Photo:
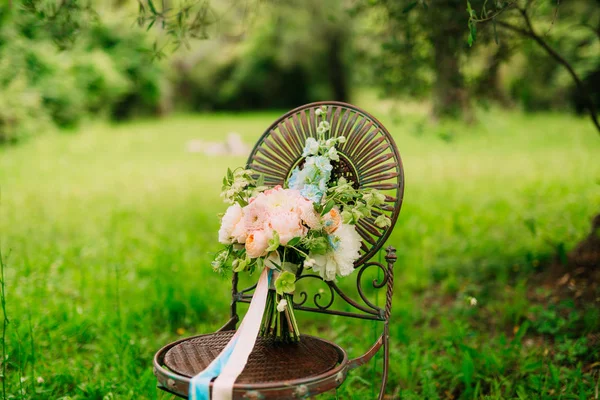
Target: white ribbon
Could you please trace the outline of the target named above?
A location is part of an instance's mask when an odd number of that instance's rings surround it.
[[[203,399],[208,390],[208,386],[212,377],[217,376],[213,384],[212,400],[232,400],[233,388],[236,378],[241,374],[254,347],[259,331],[264,311],[271,278],[271,272],[268,268],[264,268],[258,282],[248,310],[237,331],[226,346],[207,368],[195,376],[190,382],[189,400]]]

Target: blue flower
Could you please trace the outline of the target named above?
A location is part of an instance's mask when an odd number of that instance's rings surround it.
[[[325,193],[328,187],[327,185],[329,180],[329,176],[325,176],[321,178],[318,183],[319,190],[324,193]]]
[[[302,188],[300,192],[302,196],[311,201],[315,203],[319,203],[320,202],[323,195],[323,192],[318,189],[320,188],[316,185],[311,184],[307,184]]]
[[[302,182],[305,184],[308,183],[315,183],[315,180],[319,178],[320,172],[319,170],[314,163],[314,162],[309,163],[307,162],[304,166],[302,171],[303,175],[302,174],[303,178]],[[306,160],[312,159],[315,157],[310,157]]]
[[[317,156],[314,161],[315,163],[316,168],[324,172],[327,171],[331,171],[333,167],[332,166],[330,162],[329,158],[328,158],[324,156]]]
[[[292,174],[288,180],[288,187],[292,189],[300,189],[303,184],[302,179],[303,175],[298,167],[296,167],[292,172]]]

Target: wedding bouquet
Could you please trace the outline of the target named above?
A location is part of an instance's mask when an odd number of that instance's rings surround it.
[[[219,242],[227,246],[216,254],[212,266],[216,271],[253,272],[267,268],[273,269],[274,283],[269,291],[260,332],[261,336],[271,336],[284,341],[293,342],[299,340],[299,331],[293,311],[293,297],[296,279],[304,269],[310,268],[325,280],[331,281],[350,274],[354,268],[354,262],[360,257],[361,239],[354,226],[360,218],[373,218],[373,209],[380,209],[386,199],[385,195],[374,189],[355,189],[352,183],[341,177],[335,179],[332,175],[335,163],[340,160],[336,145],[344,143],[346,139],[342,136],[324,139],[331,126],[325,119],[326,107],[322,107],[315,112],[321,119],[317,129],[318,138],[309,137],[306,141],[302,156],[304,161],[293,170],[284,187],[280,186],[269,188],[264,185],[262,176],[251,170],[241,168],[227,171],[227,176],[223,180],[223,191],[221,195],[230,206],[222,217],[219,233]],[[391,224],[390,219],[381,212],[374,223],[382,228]]]

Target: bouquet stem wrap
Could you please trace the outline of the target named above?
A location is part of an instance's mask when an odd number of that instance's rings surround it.
[[[265,313],[263,319],[260,335],[264,337],[272,337],[276,340],[291,343],[299,341],[299,330],[293,310],[293,294],[284,293],[280,294],[271,289],[268,294],[266,302]],[[285,307],[277,307],[284,301]]]

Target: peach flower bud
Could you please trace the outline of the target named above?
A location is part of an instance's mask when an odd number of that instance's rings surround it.
[[[337,208],[332,208],[323,218],[323,223],[324,229],[329,235],[336,231],[339,226],[341,222],[341,216]]]

